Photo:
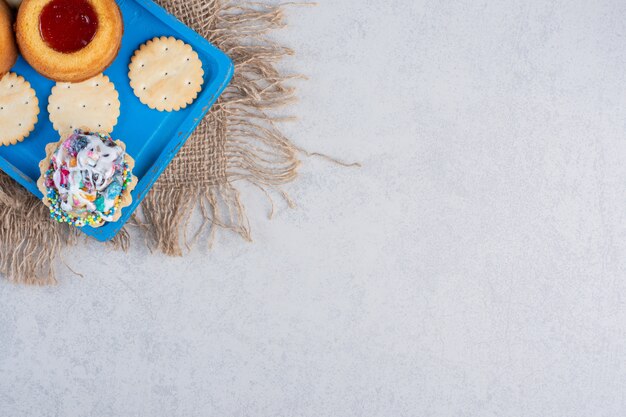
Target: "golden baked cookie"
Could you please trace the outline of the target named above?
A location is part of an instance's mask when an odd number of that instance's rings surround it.
[[[23,56],[34,69],[46,77],[56,81],[67,82],[78,82],[86,80],[101,73],[113,62],[119,51],[123,32],[123,22],[120,10],[115,0],[24,0],[19,9],[15,27],[18,46]]]
[[[81,83],[57,83],[52,89],[48,102],[48,111],[55,130],[63,135],[78,128],[89,131],[93,131],[108,134],[112,132],[120,114],[120,106],[119,95],[114,85],[107,76],[102,74]]]
[[[140,101],[153,109],[170,112],[184,109],[194,101],[202,90],[204,72],[200,58],[191,46],[178,39],[163,36],[152,39],[141,46],[132,57],[129,67],[129,74],[130,84]]]
[[[17,60],[17,48],[12,23],[12,14],[11,10],[4,0],[0,0],[0,78],[10,70]]]
[[[0,127],[0,145],[13,145],[24,140],[35,128],[40,110],[38,100],[35,92],[27,81],[22,77],[14,73],[9,73],[0,78]]]

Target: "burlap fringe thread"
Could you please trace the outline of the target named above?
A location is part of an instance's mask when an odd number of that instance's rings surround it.
[[[284,196],[289,204],[294,204],[278,187],[295,179],[299,165],[298,150],[280,131],[275,123],[284,119],[269,116],[267,111],[283,106],[294,100],[294,88],[286,84],[295,77],[282,75],[275,67],[275,63],[294,52],[267,39],[266,33],[284,26],[283,6],[270,6],[256,3],[226,4],[220,0],[161,0],[161,4],[228,54],[233,59],[236,69],[233,81],[178,157],[160,180],[145,201],[140,214],[135,217],[135,223],[145,230],[154,248],[168,255],[178,256],[182,254],[181,240],[186,247],[200,239],[206,229],[211,228],[207,240],[210,244],[216,227],[228,228],[250,241],[250,226],[235,182],[245,180],[260,188],[268,197],[273,190]],[[5,174],[0,172],[0,241],[3,247],[0,256],[0,272],[16,283],[46,285],[55,283],[53,266],[62,249],[77,240],[77,233],[67,227],[49,222],[46,208]],[[189,240],[187,223],[197,208],[204,221]],[[129,236],[124,232],[113,241],[114,247],[128,248]],[[194,146],[202,146],[203,141],[210,142],[209,155],[194,153]],[[190,181],[188,169],[209,170],[204,176]],[[218,162],[202,166],[202,159],[215,158]],[[189,159],[188,147],[193,155]]]
[[[190,156],[183,151],[169,170],[180,172],[170,175],[168,171],[143,203],[143,217],[140,222],[152,236],[155,248],[171,256],[182,256],[181,240],[188,248],[210,227],[208,245],[212,243],[216,226],[233,230],[247,240],[251,239],[249,222],[238,191],[234,184],[238,181],[245,180],[260,188],[270,199],[268,191],[295,179],[299,165],[298,150],[276,127],[276,122],[285,120],[268,115],[267,111],[289,104],[295,99],[295,88],[286,84],[297,76],[285,76],[276,69],[275,63],[294,52],[268,40],[265,35],[270,31],[284,26],[284,6],[269,6],[255,3],[222,5],[220,0],[199,2],[179,2],[163,1],[162,5],[172,12],[229,55],[235,64],[235,75],[230,85],[194,135],[195,145],[194,155]],[[194,171],[191,160],[198,156],[214,161],[207,167],[211,175],[186,182],[179,180],[181,173]],[[203,222],[189,240],[189,220],[196,209],[200,211]],[[198,141],[212,144],[201,151],[202,145]],[[291,200],[279,190],[291,206]],[[212,16],[204,22],[206,16]]]

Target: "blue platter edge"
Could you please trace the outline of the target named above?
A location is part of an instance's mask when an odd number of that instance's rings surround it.
[[[230,82],[234,74],[234,66],[230,58],[223,52],[215,47],[208,41],[151,0],[117,0],[118,5],[122,8],[130,3],[135,3],[153,15],[172,30],[175,36],[189,44],[197,51],[204,65],[206,57],[210,57],[212,71],[210,81],[203,86],[202,91],[188,110],[185,118],[177,128],[177,132],[163,148],[154,162],[140,179],[135,189],[132,193],[133,201],[131,205],[123,210],[121,218],[116,222],[106,224],[98,228],[84,227],[79,230],[101,242],[106,242],[114,238],[124,226],[146,196],[154,184],[194,131],[215,102]],[[4,157],[0,154],[0,168],[39,199],[43,197],[36,184],[37,180],[27,175]],[[21,65],[26,65],[20,57]]]

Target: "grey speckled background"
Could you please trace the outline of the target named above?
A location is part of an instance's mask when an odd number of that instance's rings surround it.
[[[290,211],[281,203],[274,221],[264,218],[269,206],[257,189],[244,188],[252,215],[255,243],[249,244],[223,232],[211,253],[197,248],[184,259],[166,259],[136,244],[127,256],[112,252],[99,259],[101,247],[91,244],[70,253],[67,262],[88,276],[81,280],[60,265],[61,286],[50,289],[22,288],[0,283],[0,416],[220,416],[338,417],[343,416],[626,416],[626,4],[622,1],[539,0],[391,1],[322,0],[318,8],[291,8],[290,27],[276,36],[298,49],[300,56],[285,63],[287,70],[306,72],[312,80],[301,85],[301,101],[293,110],[303,117],[285,130],[303,146],[365,163],[361,170],[339,168],[319,160],[306,161],[300,181],[287,188],[300,207]]]

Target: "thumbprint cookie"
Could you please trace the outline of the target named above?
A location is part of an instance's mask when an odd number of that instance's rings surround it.
[[[0,78],[8,72],[15,63],[17,59],[17,49],[12,24],[12,14],[11,10],[4,0],[0,0]]]
[[[115,0],[24,0],[19,9],[15,26],[18,46],[25,60],[42,75],[55,81],[66,82],[81,82],[102,73],[114,60],[119,51],[123,32],[123,22],[120,10]]]

